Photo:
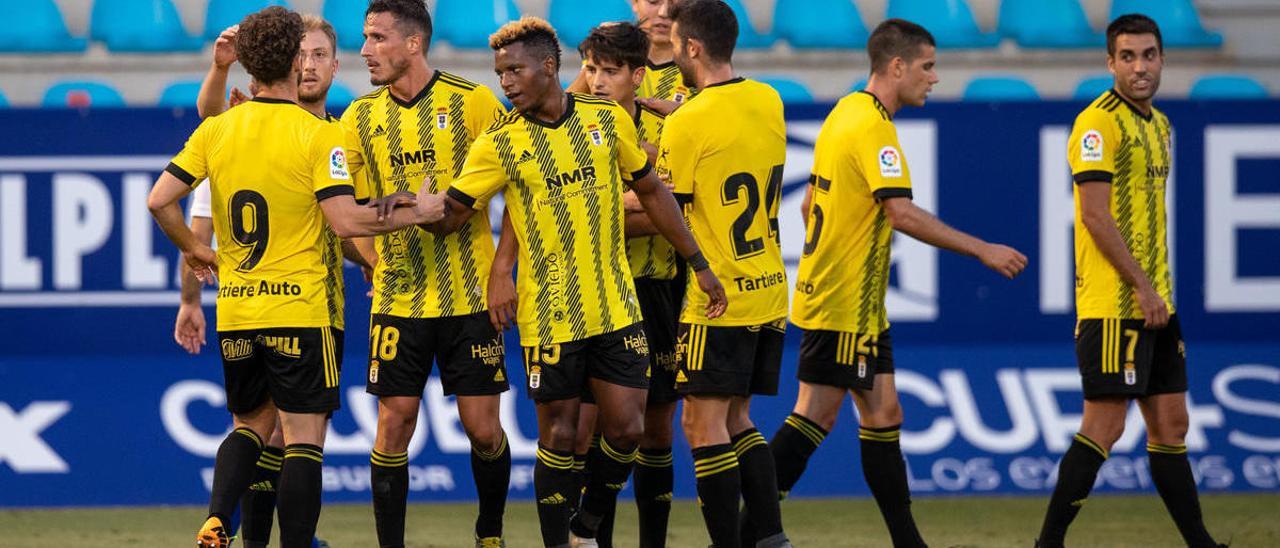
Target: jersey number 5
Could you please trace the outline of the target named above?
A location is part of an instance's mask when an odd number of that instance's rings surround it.
[[[722,191],[722,202],[726,205],[737,204],[741,199],[745,190],[746,208],[731,225],[731,236],[735,259],[739,260],[759,254],[764,250],[765,245],[763,239],[758,237],[748,239],[748,232],[754,223],[761,201],[757,180],[751,173],[741,172],[730,176],[725,182]],[[778,212],[782,186],[783,165],[778,165],[771,168],[764,195],[766,213],[768,220],[768,237],[773,239],[775,243],[779,243]]]
[[[231,198],[229,212],[232,238],[240,245],[250,248],[247,256],[242,260],[237,269],[242,272],[250,271],[258,265],[266,251],[269,235],[268,208],[265,198],[258,192],[251,190],[238,190]]]

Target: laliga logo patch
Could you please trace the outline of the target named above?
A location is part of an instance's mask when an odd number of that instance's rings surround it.
[[[591,124],[587,127],[590,138],[593,144],[598,146],[603,144],[603,139],[600,130],[596,124]]]
[[[879,164],[881,173],[883,177],[902,177],[902,159],[901,154],[894,146],[886,146],[879,151]]]
[[[448,114],[446,108],[438,108],[436,116],[436,124],[437,128],[443,130],[448,127]]]
[[[345,158],[345,150],[341,147],[335,147],[331,150],[329,163],[330,173],[330,177],[334,179],[349,180],[350,176]]]
[[[1103,160],[1104,154],[1103,150],[1104,144],[1101,134],[1096,130],[1089,130],[1083,136],[1081,142],[1081,160],[1095,162]]]

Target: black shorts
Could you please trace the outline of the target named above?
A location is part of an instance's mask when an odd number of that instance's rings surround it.
[[[681,395],[726,395],[730,396],[773,395],[777,394],[785,334],[786,322],[784,318],[761,325],[723,327],[681,323],[677,345],[678,355],[677,389]]]
[[[1112,396],[1141,397],[1158,394],[1186,392],[1187,388],[1185,349],[1178,317],[1173,314],[1164,328],[1153,330],[1144,328],[1142,319],[1082,319],[1077,322],[1076,335],[1076,349],[1078,366],[1081,374],[1085,399]]]
[[[676,342],[679,311],[673,300],[672,280],[660,280],[648,278],[636,278],[635,283],[638,299],[644,319],[644,330],[649,344],[650,382],[648,404],[676,402],[679,398],[675,383],[677,364]]]
[[[876,375],[894,373],[894,365],[891,338],[887,329],[877,335],[823,330],[804,330],[801,343],[797,378],[804,382],[848,389],[872,390]]]
[[[433,362],[438,364],[444,394],[470,396],[499,394],[509,389],[505,366],[505,349],[502,334],[494,329],[486,311],[468,315],[433,318],[409,318],[373,313],[370,324],[370,352],[366,391],[377,396],[406,396],[421,397],[431,372]]]
[[[344,331],[329,327],[267,328],[217,332],[221,351],[228,410],[233,413],[245,413],[256,409],[270,399],[278,409],[291,413],[327,413],[341,408],[339,386]]]
[[[589,388],[589,378],[595,378],[617,385],[635,388],[648,388],[649,348],[642,321],[618,330],[571,342],[523,347],[528,396],[534,401],[540,403],[581,397]]]

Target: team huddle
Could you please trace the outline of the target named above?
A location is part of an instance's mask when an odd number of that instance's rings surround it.
[[[512,459],[499,416],[500,395],[508,389],[503,332],[518,327],[528,397],[536,404],[539,434],[533,481],[543,544],[548,547],[611,546],[619,490],[633,481],[642,548],[665,546],[674,481],[672,440],[677,411],[692,453],[698,501],[713,547],[790,547],[779,508],[851,395],[857,408],[863,472],[896,547],[926,546],[914,520],[899,438],[903,416],[894,382],[893,350],[885,304],[894,231],[973,258],[1009,279],[1028,265],[1021,252],[958,231],[913,204],[910,172],[892,120],[904,106],[922,106],[937,80],[934,37],[917,24],[894,18],[877,25],[866,44],[872,70],[866,87],[841,99],[821,127],[802,212],[806,228],[798,279],[786,277],[778,226],[787,137],[782,102],[772,87],[737,75],[731,63],[739,26],[732,10],[720,0],[631,0],[637,22],[602,22],[578,47],[582,71],[567,91],[558,80],[563,56],[555,29],[533,16],[508,23],[490,37],[497,79],[511,111],[486,86],[429,66],[432,21],[422,0],[372,0],[366,10],[362,53],[376,91],[357,99],[336,120],[323,107],[338,65],[332,25],[276,6],[250,15],[220,36],[199,98],[203,121],[157,181],[147,204],[164,232],[184,253],[183,297],[174,337],[192,353],[205,343],[199,284],[217,283],[217,335],[233,429],[217,450],[208,517],[196,536],[198,547],[266,546],[276,513],[283,547],[312,546],[320,513],[324,437],[330,415],[340,407],[338,384],[344,342],[343,257],[360,266],[372,284],[366,390],[378,398],[378,422],[369,471],[378,545],[404,547],[410,442],[433,363],[469,437],[478,508],[474,529],[476,547],[506,546],[503,523]],[[1084,423],[1064,458],[1037,545],[1059,547],[1124,425],[1126,405],[1136,398],[1146,419],[1152,478],[1189,547],[1217,546],[1204,526],[1183,440],[1187,430],[1185,353],[1171,298],[1163,190],[1171,161],[1169,121],[1151,105],[1164,57],[1159,30],[1147,17],[1127,14],[1107,28],[1108,60],[1116,85],[1077,117],[1068,152],[1076,186],[1077,352],[1085,393]],[[795,409],[770,441],[755,428],[749,412],[752,396],[777,396],[788,321],[802,330]],[[238,61],[252,77],[251,97],[226,87],[229,66]],[[502,227],[490,227],[489,204],[503,194]],[[195,192],[190,226],[179,201]]]

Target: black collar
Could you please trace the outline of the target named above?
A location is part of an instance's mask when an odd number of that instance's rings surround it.
[[[659,64],[656,64],[651,61],[647,61],[647,68],[654,70],[661,70],[669,68],[675,65],[674,60]]]
[[[298,105],[295,101],[288,100],[268,97],[256,96],[251,99],[251,101],[256,102],[270,104],[281,104]]]
[[[742,77],[737,77],[724,81],[708,85],[703,89],[708,89],[713,87],[722,86],[744,82],[742,81],[746,80]]]
[[[550,129],[557,129],[572,116],[574,109],[574,93],[566,92],[566,102],[565,109],[561,116],[556,120],[552,122],[547,122],[525,113],[520,114],[531,123]]]
[[[1118,99],[1123,103],[1136,115],[1148,122],[1152,120],[1154,112],[1154,106],[1152,107],[1151,112],[1145,114],[1135,105],[1128,100],[1113,88],[1108,91],[1111,95]]]
[[[860,93],[868,95],[873,100],[875,107],[883,113],[888,119],[892,120],[892,115],[890,115],[887,109],[875,94],[865,90],[859,90],[854,93]]]
[[[412,108],[427,95],[440,76],[440,70],[435,70],[432,76],[426,85],[411,99],[407,101],[403,101],[394,95],[391,91],[390,86],[388,86],[388,94],[395,103],[404,108]]]

